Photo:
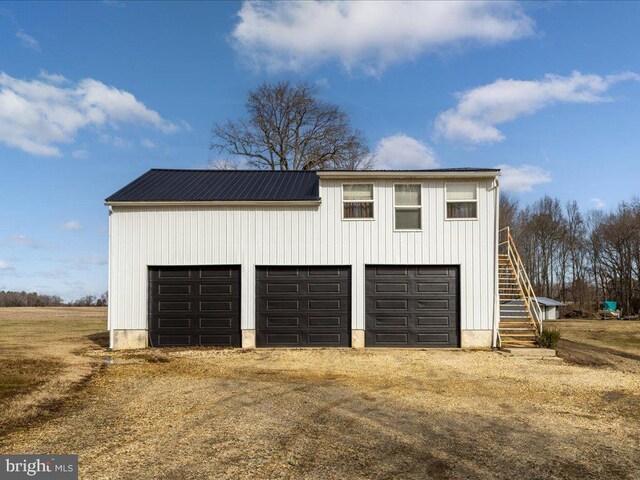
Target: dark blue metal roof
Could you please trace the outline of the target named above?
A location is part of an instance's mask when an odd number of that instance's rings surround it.
[[[200,170],[152,169],[107,198],[105,202],[196,201],[306,201],[319,200],[319,177],[315,171],[276,171],[254,170]],[[419,173],[442,172],[499,172],[499,169],[473,168],[446,168],[442,169],[416,170],[373,170],[373,172],[414,172]]]
[[[319,178],[315,172],[307,171],[209,170],[174,170],[152,169],[107,198],[105,202],[184,201],[300,201],[319,200]]]

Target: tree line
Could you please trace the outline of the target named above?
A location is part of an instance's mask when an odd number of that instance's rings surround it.
[[[608,213],[598,210],[582,212],[575,200],[562,204],[558,199],[547,196],[528,206],[521,206],[515,196],[501,195],[500,218],[501,227],[509,226],[536,293],[540,295],[571,303],[575,309],[597,311],[604,300],[616,301],[625,315],[637,314],[640,310],[640,199],[619,203],[615,209]]]
[[[52,295],[40,294],[36,292],[14,291],[0,291],[0,307],[39,307],[62,306],[108,306],[108,293],[106,292],[99,297],[90,295],[84,296],[70,302],[64,302],[60,296]]]

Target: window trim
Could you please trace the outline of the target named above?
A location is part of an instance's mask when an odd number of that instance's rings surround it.
[[[423,208],[423,197],[424,199],[423,184],[421,183],[415,183],[399,182],[393,184],[393,189],[392,193],[393,199],[392,205],[393,203],[393,231],[398,233],[409,232],[422,232],[424,227]],[[396,187],[398,185],[407,185],[418,186],[420,189],[420,205],[404,205],[398,206],[395,199]],[[420,229],[401,229],[397,228],[396,223],[396,210],[398,209],[412,210],[419,209],[420,211]]]
[[[455,181],[451,182],[445,182],[444,195],[444,213],[446,221],[479,221],[479,182]],[[451,200],[451,201],[447,199],[447,190],[448,186],[454,184],[470,184],[475,186],[475,200]],[[447,207],[448,203],[472,203],[472,202],[476,204],[476,217],[448,217],[448,209]]]
[[[353,181],[351,182],[347,182],[341,183],[341,213],[342,221],[371,221],[375,220],[376,213],[375,190],[375,186],[373,182]],[[372,189],[372,200],[345,200],[344,195],[344,185],[371,185]],[[372,203],[372,217],[345,217],[345,203]]]

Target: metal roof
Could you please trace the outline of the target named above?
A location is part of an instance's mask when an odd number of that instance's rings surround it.
[[[319,200],[319,178],[314,171],[282,171],[234,170],[230,171],[214,170],[174,170],[152,169],[107,198],[106,202],[200,201],[312,201]]]
[[[276,202],[281,201],[319,201],[319,176],[325,174],[346,174],[350,177],[360,175],[364,178],[374,175],[434,174],[470,174],[497,173],[500,169],[474,168],[444,168],[421,170],[314,171],[222,170],[206,170],[152,169],[107,198],[105,202],[147,202],[252,201]]]
[[[557,307],[566,306],[566,304],[549,298],[548,297],[544,297],[538,296],[537,298],[538,302],[541,306],[550,307]],[[512,305],[517,304],[521,302],[521,300],[512,300],[508,302],[507,303],[507,304]]]
[[[537,299],[539,304],[546,306],[552,307],[556,306],[565,306],[566,304],[553,299],[547,298],[549,297],[544,297],[538,296]]]

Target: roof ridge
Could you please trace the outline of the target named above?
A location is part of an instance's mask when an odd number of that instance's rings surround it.
[[[219,173],[229,173],[238,172],[242,173],[253,172],[276,173],[316,173],[316,170],[271,170],[249,169],[191,169],[169,168],[152,168],[148,171],[166,171],[189,172],[196,172]]]
[[[330,172],[418,172],[423,172],[478,171],[482,172],[489,171],[501,171],[497,168],[469,167],[451,167],[449,168],[419,169],[382,169],[360,170],[349,170],[345,169],[331,170],[272,170],[250,169],[192,169],[170,168],[152,168],[148,171],[166,171],[189,172],[224,173],[242,172],[241,173],[253,172],[272,173],[307,173]]]

